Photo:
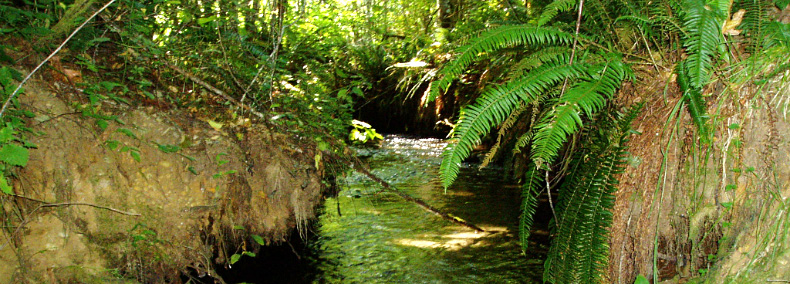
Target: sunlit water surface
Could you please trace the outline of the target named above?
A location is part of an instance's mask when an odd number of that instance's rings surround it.
[[[362,150],[373,173],[383,178],[400,190],[422,199],[443,211],[451,213],[483,228],[487,232],[479,233],[442,219],[391,193],[383,192],[381,187],[358,174],[351,175],[340,181],[343,188],[338,197],[327,200],[317,228],[318,240],[313,244],[315,255],[311,260],[316,271],[314,283],[539,283],[542,266],[541,256],[523,256],[518,241],[517,226],[519,210],[519,191],[517,185],[505,183],[501,170],[479,170],[475,167],[464,167],[455,185],[445,192],[438,179],[438,169],[441,161],[440,154],[446,143],[436,139],[413,139],[396,136],[388,136],[379,150]]]

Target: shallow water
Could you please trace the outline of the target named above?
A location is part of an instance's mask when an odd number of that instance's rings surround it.
[[[318,240],[313,243],[315,255],[310,260],[316,272],[313,283],[539,283],[542,269],[542,255],[522,255],[518,240],[517,227],[519,208],[519,190],[516,185],[505,182],[500,170],[493,169],[478,171],[476,167],[464,167],[455,185],[445,192],[438,179],[438,169],[441,161],[440,154],[445,142],[435,139],[413,139],[396,136],[388,136],[379,150],[362,150],[373,173],[389,181],[391,185],[440,209],[462,218],[485,229],[485,233],[478,233],[440,218],[393,194],[381,191],[381,187],[357,174],[350,175],[340,182],[344,189],[337,198],[328,199],[317,226]],[[528,253],[539,253],[541,245],[532,245],[537,249]]]

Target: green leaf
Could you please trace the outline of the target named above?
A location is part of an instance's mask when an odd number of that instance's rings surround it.
[[[138,138],[131,130],[124,128],[120,128],[115,131],[121,133],[129,137],[134,139],[138,139]]]
[[[239,261],[242,255],[238,254],[234,254],[231,256],[230,263],[230,264],[234,264],[238,261]]]
[[[38,145],[34,143],[27,141],[23,141],[23,147],[30,149],[33,148],[33,149],[37,149],[38,147]]]
[[[7,126],[1,129],[0,130],[0,144],[2,144],[6,143],[15,139],[14,136],[15,132],[13,127],[11,125],[7,125]]]
[[[180,147],[175,145],[158,145],[158,147],[162,152],[167,153],[174,153],[179,151],[180,149]]]
[[[18,145],[14,144],[5,144],[0,150],[0,161],[4,162],[10,165],[23,167],[27,164],[29,157],[29,153],[28,149]]]
[[[781,10],[783,10],[790,4],[790,0],[774,0],[774,4]]]
[[[264,240],[261,236],[257,235],[251,235],[251,236],[255,242],[262,246],[264,246],[266,245]]]
[[[216,18],[215,16],[210,16],[212,17],[203,18],[199,18],[197,21],[198,25],[202,25],[201,26],[205,24],[213,21],[217,19]]]
[[[1,191],[6,194],[10,195],[14,195],[12,186],[9,185],[4,175],[0,171],[0,191]]]
[[[113,150],[117,149],[120,144],[120,142],[116,140],[106,140],[104,144],[108,149]]]
[[[360,98],[364,98],[365,96],[362,90],[356,86],[352,88],[352,93],[353,93],[360,97]]]
[[[534,163],[530,163],[527,167],[527,171],[524,176],[524,183],[522,187],[522,194],[521,213],[519,221],[519,237],[522,249],[525,253],[529,243],[528,240],[534,220],[534,215],[538,206],[538,198],[544,183],[544,179],[540,170],[535,167]]]
[[[250,257],[255,257],[256,255],[255,253],[247,251],[246,251],[242,253],[244,254],[242,255],[246,255]]]
[[[110,38],[104,37],[101,37],[93,39],[88,42],[88,45],[93,45],[99,43],[110,41]]]
[[[218,166],[221,166],[229,162],[229,160],[225,160],[221,159],[221,157],[229,154],[224,153],[220,153],[215,156],[215,161],[217,162]]]
[[[721,31],[722,23],[725,19],[724,13],[715,5],[708,5],[707,0],[684,0],[683,5],[684,11],[682,11],[684,22],[683,26],[687,31],[683,44],[689,56],[685,61],[688,83],[691,88],[702,89],[710,79],[713,66],[713,59],[721,42],[723,36]]]
[[[189,172],[195,175],[198,175],[198,173],[194,167],[193,166],[189,166],[187,169]]]
[[[27,110],[22,110],[22,115],[28,118],[34,118],[36,117],[35,113],[31,112],[33,111]]]
[[[106,120],[102,119],[98,119],[97,118],[96,123],[103,132],[108,126],[108,122]]]
[[[135,161],[140,162],[141,162],[141,157],[139,152],[137,151],[130,151],[130,155]]]
[[[234,225],[233,228],[235,230],[245,230],[244,226],[240,225]]]
[[[650,283],[646,277],[642,275],[638,275],[634,283],[635,284],[650,284]]]
[[[554,0],[543,8],[543,11],[540,16],[537,25],[539,26],[543,26],[554,18],[558,13],[562,12],[566,12],[572,10],[576,6],[577,0]]]

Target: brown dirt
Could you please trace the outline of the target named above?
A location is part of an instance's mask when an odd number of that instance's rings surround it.
[[[610,283],[632,283],[637,275],[651,277],[657,272],[659,280],[669,283],[683,283],[692,279],[714,283],[775,280],[790,280],[790,269],[786,269],[790,256],[788,208],[783,197],[790,195],[790,168],[787,163],[790,159],[790,124],[782,117],[782,105],[774,98],[788,95],[778,89],[781,83],[760,92],[740,85],[737,91],[720,86],[708,91],[717,95],[708,98],[709,110],[716,133],[712,146],[701,146],[694,139],[696,130],[685,108],[679,111],[679,118],[666,121],[680,98],[676,85],[669,76],[654,74],[651,85],[626,87],[621,93],[620,102],[626,106],[643,98],[644,110],[634,122],[634,129],[643,134],[631,136],[630,152],[634,161],[621,176],[614,209],[609,272]],[[668,81],[670,85],[665,95],[664,89]]]
[[[113,122],[102,132],[93,119],[74,112],[73,107],[38,83],[26,85],[27,94],[20,98],[21,103],[37,115],[28,124],[43,135],[29,137],[39,148],[31,151],[30,163],[18,173],[13,189],[20,197],[2,196],[2,205],[5,228],[0,249],[0,283],[42,282],[49,283],[99,283],[120,278],[147,283],[180,281],[181,272],[192,270],[195,276],[204,273],[214,276],[213,267],[226,264],[233,252],[256,251],[260,246],[250,238],[251,233],[262,237],[269,243],[282,241],[295,228],[303,229],[304,224],[315,215],[315,209],[321,200],[323,169],[314,149],[284,135],[273,133],[262,126],[226,122],[223,128],[216,130],[207,123],[179,110],[163,111],[152,108],[133,108],[105,105],[104,110],[114,108],[121,123]],[[179,145],[178,153],[165,153],[157,145]],[[140,162],[129,151],[120,151],[124,146],[138,149]],[[75,96],[61,91],[57,96],[69,96],[68,102],[76,102]],[[119,146],[112,150],[107,141],[118,141]],[[134,216],[109,209],[142,215]],[[46,208],[41,201],[55,205]],[[128,129],[135,137],[122,133]]]

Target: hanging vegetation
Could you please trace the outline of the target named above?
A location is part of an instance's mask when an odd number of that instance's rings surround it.
[[[786,128],[790,99],[787,93],[790,45],[790,0],[635,0],[474,1],[470,0],[250,0],[164,0],[0,0],[0,201],[7,234],[14,237],[34,213],[15,208],[24,179],[19,176],[40,146],[30,141],[41,134],[32,127],[57,118],[31,108],[20,100],[25,73],[43,78],[65,103],[64,108],[89,124],[90,137],[105,139],[111,128],[135,143],[142,141],[120,119],[126,109],[149,108],[159,112],[177,110],[207,123],[216,132],[235,129],[226,143],[245,143],[253,123],[283,136],[304,149],[294,150],[311,170],[342,174],[348,166],[321,167],[329,155],[344,156],[346,143],[375,144],[385,131],[437,135],[452,131],[440,168],[442,186],[450,191],[465,162],[482,145],[491,147],[482,164],[503,163],[523,186],[519,237],[525,251],[541,198],[547,197],[551,210],[551,244],[545,261],[544,280],[553,283],[633,283],[639,274],[656,282],[678,278],[709,277],[711,282],[742,281],[758,263],[773,273],[770,261],[786,261],[782,253],[740,260],[737,249],[728,263],[724,261],[752,227],[732,221],[739,217],[776,236],[786,230],[786,164]],[[122,145],[114,138],[95,143],[124,153],[121,157],[141,162],[141,153],[161,151],[171,153],[194,146],[188,138],[167,144]],[[746,243],[747,247],[782,248],[784,239],[763,235],[765,241]],[[640,187],[619,195],[619,179],[640,177]],[[660,214],[667,214],[666,195],[674,198],[672,223],[660,223]],[[253,252],[243,250],[215,261],[229,265]],[[632,218],[645,228],[644,238],[626,229]],[[644,162],[653,168],[636,174],[628,166]],[[153,277],[124,270],[124,274],[145,283]],[[189,165],[184,180],[192,180],[198,171]],[[641,148],[628,151],[629,142],[639,139]],[[660,232],[658,224],[672,226],[672,233]],[[218,153],[206,163],[224,161]],[[205,259],[199,271],[211,271]],[[772,280],[790,276],[779,271]],[[234,174],[229,170],[217,173],[218,177]],[[295,225],[302,229],[305,213]],[[760,132],[744,130],[749,123]],[[241,171],[254,172],[253,163]],[[239,182],[236,194],[246,192]],[[615,230],[632,239],[608,233]],[[609,257],[620,256],[616,265]],[[625,259],[633,256],[631,268]]]

